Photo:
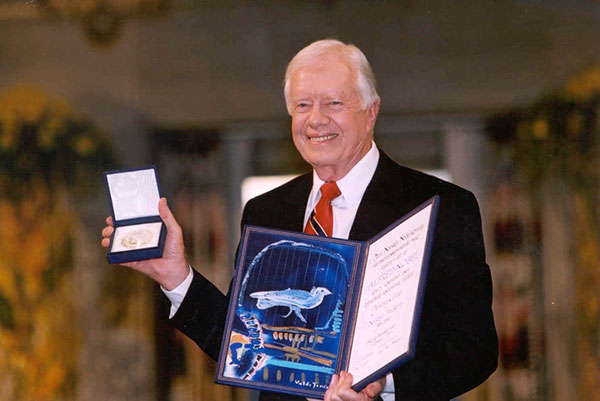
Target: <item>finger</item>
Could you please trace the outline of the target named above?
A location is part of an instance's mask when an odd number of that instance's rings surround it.
[[[382,378],[374,382],[369,384],[365,389],[366,394],[369,398],[373,398],[377,397],[378,394],[382,392],[384,387],[385,387],[386,378],[382,376]]]
[[[352,383],[353,379],[352,375],[347,372],[343,371],[339,373],[339,378],[335,384],[335,386],[332,390],[330,397],[330,401],[352,400],[357,399],[358,394],[353,390],[351,388]]]
[[[383,389],[383,387],[381,387],[377,384],[375,383],[371,383],[365,388],[365,392],[369,398],[375,398]]]
[[[111,226],[115,225],[113,223],[113,221],[111,216],[108,216],[105,220],[107,225]]]
[[[343,371],[341,372],[340,373],[340,378],[339,385],[342,386],[347,387],[351,387],[351,386],[353,382],[353,376],[349,372]]]
[[[108,248],[110,244],[110,238],[103,238],[101,242],[102,246],[103,247],[107,249],[108,249]]]
[[[114,231],[114,227],[112,226],[106,226],[102,231],[102,236],[106,238],[111,236]]]
[[[336,374],[334,374],[328,386],[328,390],[326,392],[324,396],[324,401],[331,401],[335,390],[337,385],[339,381],[339,376]]]
[[[334,374],[330,382],[329,387],[335,387],[339,381],[339,376],[338,374]]]

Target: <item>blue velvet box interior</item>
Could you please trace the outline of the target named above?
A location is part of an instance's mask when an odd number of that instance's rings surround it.
[[[158,209],[158,202],[161,196],[155,167],[146,167],[133,169],[109,171],[104,173],[105,181],[115,230],[112,235],[107,256],[108,262],[112,264],[158,258],[162,256],[166,234],[166,228],[159,216]]]

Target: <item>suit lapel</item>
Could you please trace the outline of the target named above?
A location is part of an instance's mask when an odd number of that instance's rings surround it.
[[[294,186],[293,185],[282,199],[284,213],[280,216],[281,222],[281,228],[283,228],[291,231],[302,232],[304,228],[303,225],[304,215],[308,197],[312,187],[312,173],[307,173],[297,178],[298,182]]]
[[[380,150],[380,158],[375,173],[364,194],[360,204],[353,224],[351,230],[349,238],[354,240],[365,241],[373,237],[387,227],[398,218],[402,216],[402,212],[398,208],[405,202],[398,202],[398,200],[406,199],[406,195],[402,178],[394,168],[398,166],[384,152]]]

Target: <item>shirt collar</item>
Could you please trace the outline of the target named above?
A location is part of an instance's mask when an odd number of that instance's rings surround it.
[[[379,152],[374,142],[372,142],[372,146],[365,156],[342,178],[336,182],[341,192],[341,196],[333,200],[333,204],[337,207],[344,208],[357,208],[367,187],[375,172],[379,159]],[[313,169],[313,185],[309,199],[309,205],[311,211],[320,197],[320,188],[325,182],[318,177],[317,173]]]

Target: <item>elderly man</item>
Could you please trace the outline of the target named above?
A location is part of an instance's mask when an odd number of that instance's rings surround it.
[[[472,194],[465,190],[427,175],[399,166],[377,148],[373,140],[373,131],[379,108],[375,79],[368,61],[358,48],[333,40],[323,40],[311,44],[299,52],[288,65],[285,78],[285,100],[292,122],[293,141],[301,156],[313,167],[312,171],[248,202],[243,213],[242,223],[363,241],[372,237],[419,204],[435,195],[440,195],[440,206],[431,257],[415,358],[358,392],[351,390],[352,376],[345,372],[332,377],[325,399],[332,400],[446,400],[463,393],[483,382],[497,367],[497,341],[491,309],[492,294],[490,273],[486,264],[478,206]],[[163,258],[127,264],[158,282],[171,301],[171,323],[192,339],[212,358],[217,360],[229,299],[187,264],[181,231],[164,198],[160,200],[159,211],[168,231]],[[262,392],[259,400],[297,400],[302,398]],[[102,244],[107,248],[113,227],[108,217]]]

